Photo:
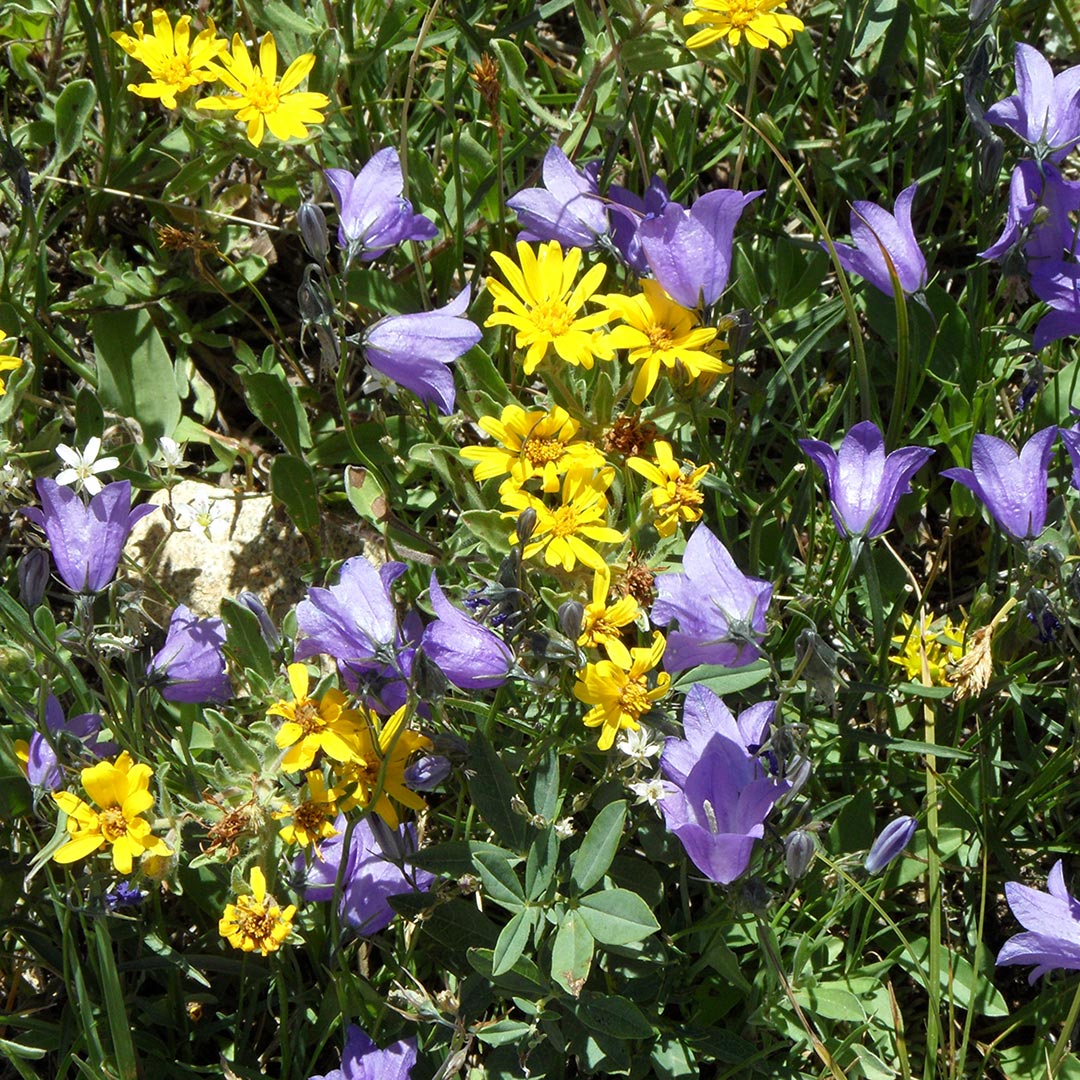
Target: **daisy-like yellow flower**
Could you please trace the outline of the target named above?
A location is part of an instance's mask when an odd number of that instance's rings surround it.
[[[591,369],[595,359],[609,360],[612,356],[604,337],[593,332],[609,322],[609,314],[603,311],[581,316],[579,312],[600,286],[607,269],[600,263],[593,267],[574,285],[582,259],[582,250],[574,247],[565,254],[557,241],[550,241],[535,251],[525,242],[517,242],[518,265],[501,253],[493,252],[492,256],[511,287],[489,276],[486,284],[494,298],[494,311],[484,326],[507,325],[517,329],[516,347],[525,350],[524,373],[530,376],[551,349],[566,362]]]
[[[307,847],[337,835],[338,831],[333,824],[337,814],[337,801],[342,793],[339,788],[329,788],[321,771],[313,770],[306,773],[307,798],[294,807],[290,803],[272,815],[276,819],[292,819],[279,830],[279,834],[286,843]]]
[[[20,358],[13,355],[5,354],[0,354],[0,373],[7,371],[13,371],[20,367],[22,362]],[[6,393],[6,388],[3,377],[0,377],[0,397]],[[1,329],[0,332],[0,345],[1,347],[7,336]]]
[[[607,305],[609,317],[622,319],[621,324],[607,334],[608,345],[616,349],[627,349],[630,362],[638,365],[631,396],[633,404],[642,404],[655,385],[661,368],[673,369],[679,362],[692,379],[706,373],[727,373],[732,368],[706,349],[717,336],[717,329],[699,326],[695,314],[673,301],[656,281],[642,280],[642,293],[632,298],[618,294],[608,294],[597,298]]]
[[[795,32],[804,30],[804,24],[800,19],[785,12],[786,0],[693,0],[694,9],[683,16],[684,25],[704,24],[706,28],[698,31],[687,40],[686,44],[691,49],[708,47],[724,37],[733,46],[737,46],[744,35],[753,48],[764,49],[774,44],[782,48],[791,43]]]
[[[605,494],[614,478],[614,471],[610,466],[598,471],[575,466],[566,472],[562,487],[562,505],[553,510],[532,494],[512,488],[509,481],[499,490],[503,503],[515,509],[504,513],[504,517],[517,517],[526,507],[535,510],[537,517],[536,525],[524,548],[523,556],[529,558],[543,550],[546,563],[551,566],[561,565],[566,572],[572,571],[578,561],[595,570],[605,566],[603,558],[587,541],[607,543],[621,543],[626,537],[606,524],[608,502]],[[509,539],[511,545],[518,543],[516,530]]]
[[[191,17],[186,15],[179,18],[174,29],[167,13],[162,8],[152,11],[153,36],[145,37],[143,21],[133,23],[134,37],[118,30],[111,35],[124,51],[147,68],[152,81],[139,84],[129,84],[126,89],[140,97],[160,100],[170,110],[177,108],[177,95],[197,85],[218,80],[220,71],[211,62],[227,50],[227,41],[219,38],[213,21],[191,41],[190,36]]]
[[[135,859],[147,854],[167,856],[173,854],[163,840],[152,833],[151,826],[141,815],[153,806],[154,798],[148,789],[153,772],[147,764],[135,764],[128,752],[124,750],[114,762],[102,761],[81,771],[81,783],[97,808],[90,805],[71,792],[53,792],[53,798],[68,817],[67,829],[71,837],[53,854],[53,860],[62,864],[72,863],[90,855],[107,845],[111,847],[113,866],[122,876],[131,874]]]
[[[605,459],[592,443],[573,441],[580,426],[562,407],[554,406],[550,411],[536,410],[525,411],[520,405],[512,404],[504,407],[500,420],[490,416],[480,417],[478,426],[502,445],[496,447],[474,446],[461,448],[462,459],[475,463],[474,476],[479,482],[508,473],[519,488],[535,476],[542,476],[542,489],[549,493],[559,491],[559,478],[572,464],[596,470],[604,465]]]
[[[405,727],[407,708],[403,706],[378,729],[375,714],[368,714],[358,756],[335,771],[338,786],[345,794],[340,805],[343,812],[358,806],[368,806],[381,784],[381,792],[371,808],[392,828],[397,828],[399,821],[398,813],[391,799],[414,810],[421,810],[427,805],[418,794],[407,787],[404,777],[406,766],[414,753],[432,746],[431,740]]]
[[[652,647],[631,649],[631,661],[627,666],[608,660],[587,664],[574,687],[574,694],[581,701],[594,706],[582,720],[586,727],[602,727],[598,744],[599,750],[608,750],[613,744],[616,736],[621,729],[640,730],[639,720],[652,706],[655,701],[667,694],[670,684],[670,675],[665,672],[658,673],[654,686],[650,689],[647,676],[660,661],[666,646],[664,636],[656,631]]]
[[[610,569],[606,565],[594,571],[591,602],[584,608],[581,633],[576,643],[583,647],[603,648],[610,660],[628,670],[632,663],[630,651],[622,640],[622,632],[624,628],[633,624],[637,618],[640,610],[637,600],[630,594],[623,596],[609,606],[607,602],[611,578]]]
[[[287,772],[308,770],[320,750],[335,762],[346,763],[358,756],[363,727],[361,714],[356,710],[346,708],[346,696],[338,689],[329,689],[318,702],[308,696],[310,678],[308,670],[303,663],[293,663],[288,666],[288,678],[295,700],[277,702],[266,711],[268,716],[282,716],[285,720],[275,737],[278,748],[290,748],[282,760],[282,768]]]
[[[245,45],[239,34],[234,34],[231,53],[222,53],[217,75],[236,96],[213,96],[200,99],[195,105],[199,109],[235,111],[237,119],[247,124],[247,137],[254,147],[261,144],[267,127],[281,142],[293,138],[305,138],[308,134],[307,124],[322,124],[325,118],[320,111],[329,105],[329,98],[321,93],[295,90],[315,65],[315,55],[308,53],[296,58],[286,69],[280,81],[276,81],[278,55],[273,35],[267,31],[259,45],[259,64],[253,65]]]
[[[292,920],[296,910],[295,904],[282,908],[266,891],[266,881],[262,870],[253,866],[248,877],[252,890],[252,895],[238,895],[235,903],[227,904],[219,923],[219,933],[228,940],[233,947],[249,952],[257,950],[264,956],[278,949],[292,931]]]
[[[935,622],[928,614],[922,620],[921,629],[913,629],[914,620],[908,614],[902,614],[904,633],[894,636],[891,642],[900,648],[899,655],[890,657],[890,662],[900,665],[905,671],[910,682],[922,682],[922,662],[920,654],[920,645],[925,654],[931,685],[948,687],[952,685],[947,673],[949,665],[958,662],[964,655],[963,643],[966,629],[966,618],[956,625],[948,617]]]
[[[670,443],[658,440],[654,445],[655,463],[639,456],[627,459],[627,465],[655,485],[651,493],[652,504],[657,517],[655,526],[661,538],[671,536],[676,530],[680,520],[690,524],[701,519],[704,496],[697,486],[711,465],[694,466],[688,461],[690,468],[687,472],[674,457]]]

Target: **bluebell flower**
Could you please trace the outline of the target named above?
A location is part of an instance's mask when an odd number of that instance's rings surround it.
[[[184,605],[178,605],[171,616],[165,644],[151,659],[148,671],[160,687],[163,698],[174,702],[217,703],[228,701],[232,696],[232,688],[227,672],[223,647],[226,640],[223,621],[217,618],[199,619]]]
[[[609,203],[610,241],[624,262],[640,276],[647,276],[650,272],[649,264],[641,245],[639,230],[642,223],[654,219],[672,201],[661,177],[653,176],[645,192],[644,198],[618,185],[612,185],[608,190]]]
[[[1026,259],[1057,259],[1074,254],[1077,246],[1077,231],[1072,218],[1080,209],[1080,182],[1066,180],[1053,165],[1046,163],[1041,168],[1033,161],[1021,161],[1014,169],[1011,179],[1005,229],[996,242],[977,255],[988,260],[998,260],[1019,247]]]
[[[563,247],[593,248],[608,231],[608,214],[597,184],[600,162],[592,162],[578,170],[558,146],[552,145],[545,154],[542,170],[544,186],[523,189],[508,199],[505,204],[516,213],[523,229],[518,239],[528,242],[556,241]]]
[[[401,1040],[382,1050],[378,1049],[370,1038],[357,1025],[350,1025],[342,1061],[341,1068],[321,1076],[313,1076],[309,1080],[408,1080],[417,1059],[416,1038]]]
[[[1033,349],[1038,352],[1054,341],[1080,334],[1080,263],[1059,259],[1043,259],[1029,266],[1031,288],[1035,295],[1053,309],[1043,317],[1035,328],[1032,345]]]
[[[1031,984],[1048,971],[1057,969],[1080,970],[1080,904],[1066,889],[1061,861],[1057,860],[1048,876],[1046,893],[1015,882],[1005,884],[1006,898],[1013,914],[1027,932],[1014,935],[1002,947],[996,961],[996,965],[1035,964],[1028,980]]]
[[[148,894],[138,887],[127,881],[120,881],[105,893],[105,902],[110,912],[125,908],[136,907],[142,904]]]
[[[57,790],[64,785],[57,750],[63,750],[66,744],[73,744],[79,751],[100,759],[120,753],[117,744],[99,739],[104,720],[100,714],[79,714],[66,720],[60,702],[51,692],[45,698],[45,724],[48,736],[38,732],[32,734],[27,745],[26,777],[33,787],[51,791]]]
[[[881,832],[873,843],[864,861],[865,869],[871,873],[877,873],[882,870],[901,854],[910,842],[917,828],[917,820],[910,816],[902,816],[889,823]]]

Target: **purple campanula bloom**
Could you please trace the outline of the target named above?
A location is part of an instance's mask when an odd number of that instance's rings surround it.
[[[1060,428],[1059,432],[1069,454],[1073,470],[1073,474],[1070,482],[1074,488],[1080,490],[1080,425],[1072,428]]]
[[[474,323],[463,317],[469,303],[470,291],[467,286],[456,298],[443,307],[428,312],[384,317],[365,330],[363,337],[364,356],[368,364],[387,377],[411,391],[424,402],[433,401],[444,415],[453,411],[455,398],[453,377],[447,366],[479,342],[483,333]]]
[[[1009,444],[993,436],[978,434],[974,436],[972,450],[972,469],[954,468],[943,470],[942,474],[968,487],[984,504],[1001,528],[1013,538],[1020,541],[1037,537],[1044,528],[1047,511],[1048,466],[1058,428],[1051,426],[1036,433],[1028,440],[1018,455]]]
[[[683,573],[663,573],[654,578],[658,595],[651,612],[652,621],[663,627],[677,619],[679,628],[668,633],[663,665],[670,672],[678,672],[699,664],[715,664],[737,668],[753,662],[760,655],[759,642],[765,633],[765,613],[771,599],[772,583],[743,575],[728,551],[706,526],[699,524],[687,543],[683,557]]]
[[[935,452],[929,448],[905,447],[885,456],[883,434],[873,422],[865,421],[854,426],[843,439],[838,452],[822,440],[800,439],[798,444],[826,476],[833,518],[842,536],[878,536],[889,528],[899,498],[910,490],[910,478]]]
[[[894,296],[889,267],[890,260],[902,290],[907,295],[920,292],[927,283],[927,265],[914,234],[911,219],[911,206],[919,185],[912,184],[898,195],[893,214],[872,202],[857,200],[852,205],[850,228],[855,247],[834,241],[839,261],[846,271],[863,277],[888,296]]]
[[[671,200],[664,182],[657,176],[652,176],[643,199],[631,191],[613,184],[608,191],[609,200],[610,240],[626,264],[642,277],[651,272],[640,241],[639,228],[643,221],[651,220],[661,213]]]
[[[494,688],[503,685],[515,663],[512,651],[498,635],[453,607],[446,598],[433,571],[430,583],[430,597],[437,620],[426,627],[419,646],[428,658],[436,664],[450,683],[460,690],[478,690]]]
[[[415,791],[432,791],[445,781],[452,771],[452,764],[446,756],[436,755],[423,755],[407,767],[403,774],[406,786]]]
[[[416,1063],[417,1055],[416,1038],[404,1039],[392,1044],[385,1049],[379,1050],[371,1039],[356,1025],[350,1024],[341,1067],[321,1076],[312,1076],[309,1080],[408,1080]]]
[[[726,288],[730,274],[734,229],[745,207],[763,192],[757,191],[745,194],[735,190],[718,190],[706,194],[697,199],[689,210],[674,202],[669,202],[655,216],[640,223],[637,233],[647,263],[657,281],[676,302],[688,308],[713,305]]]
[[[223,621],[217,618],[199,619],[184,605],[178,605],[172,614],[165,643],[150,662],[147,670],[160,676],[162,697],[169,701],[197,703],[224,702],[232,698],[232,687],[227,673],[224,653],[225,635]]]
[[[870,873],[875,874],[887,867],[908,846],[917,828],[917,820],[910,816],[902,816],[889,823],[875,839],[864,861],[865,869]]]
[[[1032,291],[1053,309],[1041,319],[1034,332],[1033,339],[1033,349],[1038,352],[1052,342],[1068,336],[1080,334],[1080,264],[1059,259],[1043,259],[1030,267]]]
[[[110,911],[126,908],[140,906],[148,894],[137,886],[122,880],[105,893],[105,903]]]
[[[1027,932],[1014,935],[1002,947],[996,961],[996,965],[1036,964],[1027,981],[1032,983],[1048,971],[1056,969],[1080,970],[1080,903],[1070,895],[1065,886],[1061,860],[1058,860],[1050,872],[1045,893],[1016,882],[1006,882],[1005,891],[1011,911]]]
[[[1015,49],[1015,72],[1017,93],[991,106],[984,115],[989,123],[1009,128],[1035,149],[1037,158],[1057,162],[1066,156],[1080,140],[1080,67],[1072,67],[1055,76],[1048,62],[1036,48],[1017,42]]]
[[[507,200],[506,205],[515,211],[524,230],[518,239],[528,242],[547,242],[555,239],[562,247],[592,248],[608,230],[608,214],[598,189],[599,162],[590,163],[578,170],[558,146],[552,145],[545,155],[542,170],[544,186],[523,189]]]
[[[439,234],[435,224],[422,215],[414,213],[411,203],[403,197],[404,179],[400,161],[396,149],[386,148],[376,153],[357,175],[343,169],[326,169],[325,174],[339,208],[340,221],[338,236],[339,244],[348,251],[350,259],[355,256],[364,261],[374,260],[391,248],[407,240],[430,240]]]
[[[1020,243],[1026,259],[1060,259],[1074,254],[1077,243],[1077,231],[1070,216],[1080,211],[1080,182],[1066,180],[1053,165],[1045,164],[1041,167],[1033,161],[1020,161],[1014,169],[1011,180],[1005,229],[996,242],[978,255],[986,260],[999,260]]]
[[[45,699],[45,724],[49,734],[49,738],[37,731],[30,738],[28,745],[27,778],[33,787],[54,791],[62,786],[63,780],[56,751],[62,748],[65,738],[77,740],[80,749],[99,759],[120,753],[118,746],[112,742],[102,741],[98,738],[104,719],[98,714],[80,714],[66,721],[60,701],[50,692]]]
[[[426,892],[434,880],[434,875],[422,869],[403,869],[401,862],[417,849],[414,825],[406,824],[394,830],[387,829],[402,857],[395,861],[392,852],[385,852],[376,837],[370,818],[366,817],[352,828],[344,869],[341,868],[343,846],[349,826],[340,815],[335,824],[339,834],[319,843],[316,857],[298,856],[293,867],[304,883],[303,896],[305,901],[327,902],[332,900],[340,871],[342,878],[340,914],[343,921],[365,937],[387,928],[394,915],[387,898],[414,892]]]
[[[24,515],[44,530],[61,580],[73,592],[95,593],[105,588],[115,576],[123,547],[135,523],[157,508],[148,504],[130,508],[131,486],[127,480],[108,484],[86,504],[73,488],[60,485],[51,479],[41,478],[35,483],[43,507],[23,509]]]
[[[660,766],[667,783],[667,793],[658,801],[668,829],[678,836],[690,859],[710,880],[727,885],[747,870],[755,841],[764,834],[764,821],[775,802],[790,789],[787,781],[774,781],[746,746],[744,733],[737,727],[714,694],[711,700],[701,695],[695,706],[710,716],[700,715],[687,730],[689,740],[667,739]],[[700,742],[708,725],[716,725],[713,733],[704,743]]]

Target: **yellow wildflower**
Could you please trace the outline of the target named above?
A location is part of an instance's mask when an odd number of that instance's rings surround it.
[[[694,9],[683,16],[684,25],[705,24],[707,28],[700,30],[685,42],[690,49],[707,47],[725,37],[732,46],[737,46],[744,35],[753,48],[764,49],[774,44],[781,48],[791,43],[794,33],[806,29],[800,19],[781,10],[786,6],[786,0],[693,0]]]
[[[5,354],[0,354],[0,372],[11,371],[18,369],[22,362],[20,358],[13,355]],[[6,387],[3,378],[0,376],[0,397],[6,393]],[[7,336],[1,329],[0,332],[0,347]]]
[[[904,613],[901,618],[905,632],[892,638],[892,643],[900,648],[900,654],[889,658],[891,662],[904,668],[909,680],[915,682],[922,682],[922,662],[920,651],[924,652],[931,685],[940,686],[952,686],[947,674],[948,665],[959,661],[964,654],[963,643],[966,625],[966,617],[957,625],[947,618],[935,622],[929,615],[923,617],[919,631],[913,630],[914,620]]]
[[[272,815],[276,819],[291,818],[290,823],[279,829],[279,834],[286,843],[296,843],[305,847],[338,834],[333,822],[337,814],[337,800],[342,793],[338,788],[329,788],[321,771],[313,770],[306,773],[307,798],[294,807],[290,803]]]
[[[637,601],[630,593],[618,599],[609,607],[607,602],[611,578],[610,569],[605,565],[594,571],[594,576],[591,601],[584,609],[581,634],[576,643],[583,647],[604,648],[610,660],[629,670],[632,662],[630,652],[622,639],[623,628],[632,625],[638,617],[640,609]]]
[[[605,565],[603,558],[586,542],[621,543],[625,535],[606,525],[608,505],[605,493],[614,479],[614,470],[609,466],[596,472],[582,467],[573,467],[567,472],[562,485],[562,505],[553,511],[532,494],[512,488],[508,480],[500,490],[503,503],[515,509],[504,513],[505,517],[516,517],[528,507],[536,511],[536,525],[524,548],[524,557],[529,558],[543,550],[548,566],[561,565],[566,572],[572,571],[578,561],[595,570]],[[516,531],[510,538],[511,545],[519,542]]]
[[[247,124],[247,137],[255,147],[261,144],[267,127],[281,141],[308,136],[307,124],[322,124],[325,118],[320,111],[329,105],[329,98],[322,93],[297,91],[297,87],[310,72],[315,62],[314,54],[308,53],[296,58],[287,68],[279,82],[275,82],[277,70],[277,50],[273,35],[268,32],[262,38],[259,50],[259,64],[253,65],[245,45],[239,34],[234,34],[231,53],[223,53],[220,58],[219,77],[236,96],[213,96],[201,99],[195,105],[200,109],[235,111],[237,119]]]
[[[463,447],[460,452],[463,460],[475,462],[474,477],[481,481],[509,473],[518,488],[537,475],[541,477],[544,492],[557,492],[560,485],[559,476],[574,464],[593,469],[604,466],[604,457],[591,442],[573,442],[580,425],[561,407],[554,405],[550,411],[536,410],[527,411],[515,404],[504,407],[500,419],[485,415],[478,420],[478,426],[502,445],[496,447],[476,446]]]
[[[54,861],[63,864],[75,862],[97,851],[105,845],[110,845],[113,864],[119,874],[128,875],[132,872],[134,860],[145,853],[167,856],[173,854],[161,838],[153,835],[150,824],[141,815],[151,808],[154,802],[149,786],[153,773],[149,765],[134,763],[126,750],[114,762],[102,761],[81,771],[82,786],[98,808],[96,809],[71,792],[53,792],[53,798],[68,818],[66,826],[71,838],[53,854]]]
[[[704,373],[723,374],[733,369],[706,349],[716,339],[717,329],[698,326],[696,314],[673,301],[656,281],[642,280],[642,293],[632,298],[612,293],[597,298],[607,305],[609,317],[622,319],[623,323],[608,333],[608,344],[615,349],[627,349],[630,362],[639,365],[630,397],[634,404],[642,404],[655,385],[662,366],[670,370],[679,362],[690,377],[695,379]]]
[[[252,895],[238,895],[235,904],[227,904],[219,923],[219,933],[229,941],[232,946],[247,952],[258,950],[264,956],[278,949],[291,932],[293,917],[296,911],[295,904],[281,908],[272,896],[267,895],[265,877],[261,869],[252,866],[249,879],[252,890]]]
[[[671,676],[665,672],[658,673],[654,688],[649,689],[647,675],[660,661],[666,646],[664,636],[656,631],[652,647],[631,649],[631,663],[625,666],[608,659],[588,664],[574,687],[574,694],[581,701],[595,706],[582,720],[586,727],[602,726],[598,746],[600,750],[610,749],[620,729],[640,730],[639,718],[651,709],[653,703],[668,692]]]
[[[329,689],[318,702],[309,697],[309,671],[303,663],[293,663],[288,666],[288,677],[295,700],[276,702],[266,714],[284,717],[285,721],[277,733],[276,742],[279,748],[290,748],[282,760],[282,768],[289,773],[309,769],[320,749],[335,762],[346,762],[356,757],[362,730],[361,716],[356,710],[345,708],[346,696],[337,689]]]
[[[378,730],[375,714],[369,714],[362,730],[362,739],[356,758],[334,771],[339,787],[348,794],[341,801],[341,810],[346,811],[357,806],[367,806],[381,786],[381,791],[372,808],[391,828],[397,828],[400,819],[390,798],[414,810],[422,810],[427,805],[418,794],[407,787],[403,776],[411,756],[419,750],[431,748],[432,744],[426,737],[405,727],[407,706],[398,709]]]
[[[565,254],[557,241],[549,241],[536,252],[525,242],[517,243],[518,265],[505,255],[495,252],[491,255],[509,282],[510,288],[493,277],[488,277],[487,286],[494,298],[495,310],[484,326],[509,325],[517,330],[516,347],[527,350],[523,372],[529,376],[552,348],[565,362],[591,369],[596,358],[607,360],[612,357],[603,337],[592,332],[610,321],[606,311],[578,317],[587,299],[591,299],[603,280],[606,268],[600,263],[588,271],[579,283],[574,284],[582,259],[581,249],[573,248]]]
[[[704,496],[697,486],[709,468],[709,464],[695,467],[689,461],[690,471],[684,471],[680,463],[674,459],[670,444],[664,441],[654,443],[655,463],[640,457],[629,458],[626,465],[656,485],[651,492],[652,504],[657,516],[655,526],[661,538],[671,536],[676,530],[680,520],[690,524],[701,519]]]
[[[126,89],[140,97],[159,100],[169,110],[177,108],[177,95],[197,85],[218,80],[219,74],[212,61],[227,49],[227,41],[218,38],[213,19],[208,19],[209,26],[195,37],[194,43],[190,39],[190,15],[179,17],[174,30],[167,12],[156,8],[152,13],[153,36],[145,37],[143,21],[133,23],[134,37],[118,30],[111,35],[125,52],[147,68],[152,81],[139,84],[129,84]]]

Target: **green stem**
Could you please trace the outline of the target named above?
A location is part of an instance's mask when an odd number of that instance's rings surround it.
[[[1072,1032],[1080,1015],[1080,985],[1078,985],[1062,1030],[1062,1035],[1058,1040],[1048,1063],[1046,1076],[1047,1080],[1055,1080],[1058,1074],[1058,1069],[1064,1057],[1070,1046]]]
[[[761,50],[752,47],[749,51],[749,58],[747,74],[747,91],[744,112],[748,118],[752,114],[754,94],[759,69]],[[732,187],[738,189],[741,180],[748,140],[749,130],[749,124],[744,122],[741,133],[738,154],[733,176]]]
[[[910,355],[910,330],[906,296],[896,281],[894,288],[894,299],[896,311],[897,339],[896,373],[894,394],[886,436],[886,447],[894,447],[905,418],[909,377]]]

